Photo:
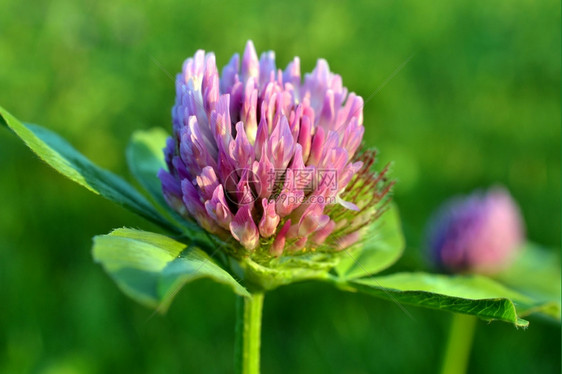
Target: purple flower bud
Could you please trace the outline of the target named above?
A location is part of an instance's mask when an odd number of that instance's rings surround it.
[[[319,163],[324,147],[324,143],[325,139],[324,130],[320,127],[318,127],[313,137],[310,149],[310,152],[307,163],[314,165]]]
[[[253,164],[255,151],[253,147],[250,143],[246,135],[246,132],[244,128],[244,124],[242,122],[238,122],[235,127],[236,129],[236,136],[235,140],[230,142],[229,147],[229,155],[231,159],[231,163],[241,169],[251,169],[251,165]]]
[[[283,80],[285,83],[289,83],[295,88],[299,89],[301,80],[300,69],[300,59],[296,56],[293,61],[289,63],[286,69],[283,74]]]
[[[276,213],[275,206],[275,202],[268,202],[267,199],[262,199],[263,215],[261,220],[259,224],[259,230],[262,237],[267,238],[274,234],[280,221],[280,216]]]
[[[263,247],[270,256],[281,256],[285,252],[308,251],[337,251],[354,243],[359,236],[359,231],[379,215],[380,203],[390,189],[385,177],[386,169],[377,174],[371,171],[375,153],[369,150],[357,155],[364,133],[362,117],[363,100],[343,87],[341,77],[331,72],[326,60],[319,60],[313,72],[301,80],[300,61],[297,57],[283,70],[277,70],[274,51],[264,52],[259,60],[253,42],[249,41],[242,56],[234,55],[219,75],[214,54],[197,51],[194,57],[186,60],[176,80],[176,100],[172,112],[173,133],[164,150],[167,169],[159,172],[163,193],[169,205],[186,219],[194,220],[206,230],[244,249],[240,252],[233,251],[234,255],[246,256]]]
[[[268,144],[269,157],[276,170],[284,170],[293,156],[295,142],[288,123],[287,118],[284,116],[279,120],[270,136]]]
[[[211,199],[205,202],[205,206],[206,210],[210,217],[216,221],[218,225],[225,229],[230,229],[230,224],[232,220],[233,216],[229,208],[226,200],[224,194],[223,185],[218,185],[214,191]]]
[[[252,41],[248,41],[243,55],[241,74],[243,82],[245,82],[252,77],[259,80],[260,68],[258,59],[256,51]]]
[[[257,109],[258,91],[255,85],[254,78],[248,80],[245,90],[244,95],[244,99],[242,109],[240,114],[240,118],[243,123],[246,132],[249,139],[251,143],[254,143],[257,134],[257,126],[258,126],[256,117],[257,113]]]
[[[234,217],[230,224],[230,230],[234,238],[240,242],[247,250],[254,250],[259,244],[259,234],[258,229],[254,222],[250,212],[250,205],[245,205],[240,208]]]
[[[187,217],[187,210],[185,206],[182,201],[182,194],[181,187],[180,183],[178,179],[173,177],[170,173],[162,169],[158,172],[158,176],[161,181],[164,197],[169,206],[170,206],[182,216]]]
[[[276,70],[275,63],[275,54],[272,50],[268,52],[265,52],[261,54],[259,65],[260,72],[259,73],[259,85],[262,89],[268,83],[275,80],[275,74]]]
[[[279,231],[277,235],[274,240],[270,249],[270,254],[274,256],[280,256],[283,252],[286,242],[286,236],[288,232],[291,227],[291,221],[292,220],[288,219]]]
[[[284,182],[279,194],[276,205],[276,210],[278,214],[282,217],[288,216],[296,207],[300,205],[300,200],[304,195],[304,190],[297,188],[294,184],[294,175],[292,169],[287,169],[284,178]]]
[[[428,225],[428,243],[432,261],[440,268],[454,272],[468,272],[495,273],[508,266],[516,253],[524,237],[523,221],[518,207],[506,190],[496,186],[485,193],[479,191],[467,196],[454,198],[446,202],[436,213]]]
[[[196,177],[196,181],[199,188],[202,196],[204,200],[210,200],[212,197],[214,192],[219,185],[217,177],[213,168],[209,166],[205,166],[202,170],[201,174]]]
[[[183,201],[190,215],[195,218],[199,225],[208,231],[213,233],[217,233],[220,231],[218,226],[214,224],[211,218],[208,214],[200,198],[197,189],[188,179],[183,179],[181,185],[183,196]]]
[[[227,65],[223,68],[221,77],[220,82],[220,92],[229,92],[232,88],[235,83],[236,76],[238,75],[239,69],[239,55],[235,53]]]

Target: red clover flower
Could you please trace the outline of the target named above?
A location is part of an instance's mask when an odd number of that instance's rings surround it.
[[[429,247],[431,254],[432,260],[438,267],[455,272],[472,272],[493,273],[503,269],[510,264],[524,238],[524,230],[523,221],[519,208],[505,189],[496,186],[485,193],[478,191],[465,197],[454,198],[444,204],[437,212],[430,222],[428,231]]]
[[[374,151],[358,152],[363,136],[363,99],[345,88],[339,75],[330,72],[327,61],[320,59],[312,72],[301,78],[299,57],[295,57],[284,70],[276,69],[274,51],[264,52],[259,59],[253,44],[248,41],[241,61],[236,53],[219,75],[214,54],[199,50],[193,57],[186,60],[176,79],[176,103],[172,110],[173,132],[164,151],[168,169],[159,172],[164,195],[169,205],[186,219],[195,221],[208,232],[224,240],[234,238],[244,249],[243,254],[261,252],[277,258],[285,253],[300,253],[310,251],[337,251],[348,247],[359,240],[359,231],[382,212],[379,203],[391,188],[385,177],[386,169],[376,175],[370,171],[375,155]]]

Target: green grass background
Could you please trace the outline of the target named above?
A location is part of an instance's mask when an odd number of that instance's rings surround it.
[[[22,120],[41,124],[60,133],[97,164],[127,176],[123,150],[133,130],[160,126],[168,129],[175,88],[165,71],[175,74],[198,47],[214,51],[221,66],[251,38],[259,51],[275,49],[279,65],[284,65],[295,55],[300,55],[303,72],[311,70],[319,56],[327,59],[333,71],[342,75],[346,86],[366,98],[378,90],[365,106],[366,143],[381,150],[381,164],[394,159],[395,199],[401,209],[407,241],[406,253],[396,270],[423,266],[422,230],[430,213],[448,196],[499,183],[506,185],[523,208],[529,238],[555,250],[560,247],[560,3],[553,0],[431,1],[288,1],[284,2],[150,1],[4,0],[0,6],[0,104]],[[0,373],[232,373],[234,297],[228,289],[203,280],[187,286],[179,295],[166,316],[161,317],[125,298],[90,256],[91,237],[121,226],[155,229],[152,225],[67,181],[39,161],[9,132],[0,128]],[[451,315],[408,306],[412,320],[392,303],[337,291],[324,285],[300,284],[274,291],[265,298],[262,359],[264,373],[436,373]],[[506,324],[479,322],[469,368],[471,373],[560,373],[560,326],[531,317],[530,329],[520,331]],[[392,73],[411,56],[411,60],[398,74]]]

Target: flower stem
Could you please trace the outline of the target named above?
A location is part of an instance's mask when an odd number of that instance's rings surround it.
[[[460,314],[454,314],[452,319],[449,336],[442,367],[441,374],[461,374],[466,373],[477,319],[473,316]]]
[[[237,297],[235,339],[235,372],[239,374],[259,374],[260,370],[260,343],[262,310],[264,293],[252,293],[252,297]]]

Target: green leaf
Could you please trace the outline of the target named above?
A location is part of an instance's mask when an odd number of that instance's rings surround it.
[[[168,135],[162,128],[154,128],[149,130],[138,130],[133,133],[126,152],[128,165],[131,172],[141,185],[151,196],[156,201],[163,206],[168,206],[163,196],[160,181],[157,175],[158,171],[162,168],[166,168],[163,151]]]
[[[170,208],[164,198],[160,180],[157,176],[159,169],[166,169],[163,150],[165,146],[168,135],[162,128],[154,128],[149,130],[139,130],[134,132],[132,136],[126,152],[128,165],[131,172],[144,189],[148,192],[162,213],[180,229],[187,231],[187,236],[192,237],[201,233],[202,229],[192,222],[187,221]]]
[[[542,306],[535,311],[540,312],[560,320],[561,308],[560,302],[561,294],[561,276],[560,257],[558,252],[547,250],[533,243],[526,243],[522,247],[520,252],[510,267],[493,277],[504,284],[528,296]]]
[[[526,327],[528,322],[520,318],[535,311],[539,306],[529,298],[498,283],[488,278],[476,275],[470,276],[451,276],[423,273],[397,273],[390,275],[355,280],[347,284],[358,291],[400,303],[458,313],[473,315],[488,321],[498,320],[512,323],[519,327]]]
[[[357,245],[345,251],[340,262],[335,269],[340,279],[345,279],[350,280],[368,276],[379,272],[387,268],[396,262],[402,254],[405,244],[404,238],[402,233],[400,220],[398,210],[395,205],[391,205],[389,209],[381,215],[381,217],[373,223],[362,236],[366,239]]]
[[[63,175],[93,192],[121,205],[169,230],[178,231],[164,218],[155,210],[148,200],[129,184],[121,178],[114,174],[97,166],[77,151],[68,143],[58,135],[40,126],[28,124],[24,125],[0,106],[0,122],[9,128],[35,153],[44,161]]]
[[[160,234],[124,228],[115,230],[107,235],[96,236],[94,239],[93,254],[95,261],[102,265],[123,292],[138,302],[163,312],[168,308],[173,298],[182,286],[191,281],[206,277],[231,287],[236,294],[250,298],[249,292],[208,255],[197,247],[187,245]]]

